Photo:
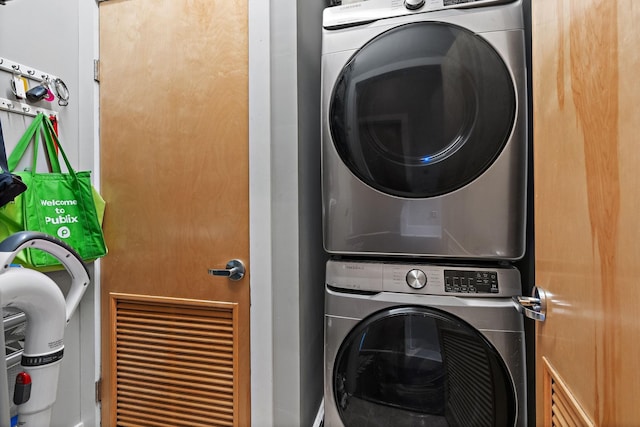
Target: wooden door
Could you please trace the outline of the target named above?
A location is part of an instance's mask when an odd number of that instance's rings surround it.
[[[115,0],[100,2],[100,143],[102,192],[108,203],[104,227],[109,251],[101,266],[102,342],[102,426],[248,426],[250,416],[249,277],[236,281],[208,275],[209,268],[224,268],[230,259],[241,259],[248,268],[248,51],[247,4],[217,0]]]
[[[534,136],[536,284],[548,292],[547,321],[537,324],[537,419],[539,425],[590,425],[618,427],[637,426],[640,421],[640,321],[638,315],[640,300],[640,223],[638,212],[640,205],[640,31],[640,2],[633,0],[537,0],[532,2]]]

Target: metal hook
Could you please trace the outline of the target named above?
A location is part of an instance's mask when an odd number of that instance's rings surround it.
[[[20,65],[18,64],[13,64],[12,67],[15,71],[19,71],[20,69]]]
[[[35,75],[35,70],[27,70],[27,73],[32,76]]]
[[[28,113],[30,110],[30,108],[28,107],[24,107],[22,108],[25,113]]]

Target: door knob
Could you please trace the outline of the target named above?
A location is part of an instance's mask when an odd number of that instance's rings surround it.
[[[210,275],[227,277],[233,281],[237,281],[243,278],[245,274],[246,270],[243,262],[237,259],[233,259],[227,263],[225,269],[209,269],[208,272]]]
[[[542,288],[534,287],[531,297],[521,296],[516,296],[512,297],[515,306],[518,311],[527,317],[534,320],[543,322],[546,318],[546,293]]]

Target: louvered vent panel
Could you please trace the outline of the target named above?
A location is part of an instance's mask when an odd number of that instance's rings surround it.
[[[213,426],[232,426],[234,417],[234,346],[235,328],[232,309],[223,309],[184,304],[181,300],[174,304],[121,300],[116,300],[115,305],[116,397],[117,425],[122,427]]]
[[[545,410],[548,411],[545,415],[546,420],[545,425],[555,427],[593,427],[594,425],[569,391],[566,386],[560,379],[555,371],[550,365],[548,360],[544,359],[545,365],[545,399],[548,399],[545,405]]]
[[[580,409],[576,408],[572,401],[561,386],[551,378],[551,396],[552,426],[557,427],[581,427],[589,425],[583,422],[583,418],[580,413]]]

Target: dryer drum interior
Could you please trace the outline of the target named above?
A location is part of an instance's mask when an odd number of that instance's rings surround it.
[[[504,147],[513,129],[516,111],[515,89],[507,67],[495,49],[481,37],[466,29],[449,23],[433,22],[418,22],[398,26],[375,37],[355,53],[343,68],[336,81],[331,98],[329,121],[332,140],[341,159],[358,178],[371,187],[386,194],[411,198],[432,197],[452,192],[477,178],[492,164]]]
[[[514,425],[516,418],[516,407],[514,386],[505,364],[495,348],[479,331],[455,316],[430,307],[405,306],[382,310],[361,321],[348,335],[338,351],[333,372],[333,390],[340,417],[345,426],[443,426],[499,426]]]

